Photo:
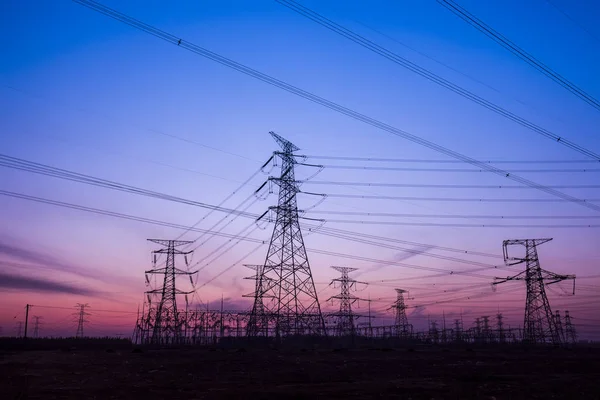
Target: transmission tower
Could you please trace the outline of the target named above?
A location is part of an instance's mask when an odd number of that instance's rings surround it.
[[[462,323],[461,319],[455,319],[454,322],[454,327],[455,325],[454,332],[454,340],[458,342],[461,341],[462,341]]]
[[[254,270],[256,272],[253,276],[243,278],[254,280],[254,292],[242,296],[245,297],[250,297],[254,299],[254,306],[257,308],[251,314],[246,328],[247,330],[247,335],[251,337],[262,336],[268,337],[269,327],[269,317],[266,313],[264,307],[264,303],[262,298],[263,286],[269,279],[263,275],[264,265],[253,265],[245,264],[244,266]]]
[[[406,308],[404,296],[404,293],[408,293],[405,289],[396,289],[397,294],[397,298],[391,308],[395,309],[395,325],[396,335],[405,338],[411,336],[412,332],[412,325],[408,323],[406,312]]]
[[[23,322],[22,321],[18,321],[17,324],[17,337],[22,337]]]
[[[559,310],[555,310],[555,321],[557,330],[560,340],[561,343],[566,343],[565,331],[564,331],[562,323],[562,319]]]
[[[503,318],[503,314],[501,313],[497,313],[496,317],[497,323],[497,330],[498,340],[500,343],[504,343],[506,338],[505,335]]]
[[[40,326],[39,320],[43,318],[39,316],[34,316],[35,323],[34,326],[33,336],[34,338],[38,338],[39,336],[39,324]]]
[[[88,307],[90,307],[87,303],[85,304],[77,303],[75,307],[79,308],[79,312],[75,314],[78,318],[78,324],[76,333],[76,337],[79,338],[83,338],[84,336],[84,324],[88,322],[90,322],[84,318],[86,317],[84,316],[91,315],[84,310]]]
[[[186,321],[180,317],[177,307],[176,295],[186,295],[186,304],[187,302],[187,295],[194,291],[185,292],[176,288],[176,275],[186,275],[190,277],[190,281],[192,281],[191,275],[195,274],[198,271],[185,271],[176,267],[175,262],[176,255],[184,255],[186,267],[189,265],[187,255],[193,251],[181,251],[176,247],[192,243],[191,241],[152,239],[147,240],[165,247],[161,249],[153,251],[153,268],[146,272],[146,282],[149,282],[147,274],[156,274],[163,275],[163,280],[162,287],[158,287],[146,292],[148,299],[149,306],[147,318],[148,324],[152,326],[152,332],[151,337],[147,339],[154,344],[168,344],[177,343],[181,340],[182,332],[182,328]],[[158,256],[166,254],[166,260],[163,267],[157,267]],[[151,295],[158,297],[157,305],[152,306]]]
[[[577,339],[577,334],[574,326],[572,323],[570,315],[568,310],[566,310],[565,313],[564,317],[565,323],[565,335],[566,341],[572,343],[576,343]]]
[[[332,266],[331,268],[342,273],[341,277],[333,279],[331,283],[334,286],[339,283],[340,291],[340,295],[331,296],[328,301],[338,300],[340,304],[339,312],[330,315],[337,318],[336,331],[339,336],[355,335],[355,329],[354,320],[357,316],[352,313],[352,304],[356,302],[359,298],[349,293],[352,289],[356,290],[356,283],[366,283],[364,282],[359,282],[353,279],[349,278],[349,272],[355,271],[358,268]]]
[[[545,286],[569,279],[575,279],[575,275],[561,275],[541,269],[536,247],[553,239],[547,239],[520,239],[503,241],[503,250],[505,263],[509,266],[525,263],[526,267],[524,271],[512,277],[500,278],[495,278],[494,285],[514,280],[525,280],[527,291],[524,320],[523,341],[530,343],[560,343],[560,336],[556,326],[556,322],[546,295]],[[508,246],[520,245],[525,247],[525,257],[509,257]]]
[[[276,183],[279,187],[278,206],[269,208],[276,212],[275,223],[258,288],[261,290],[256,294],[250,318],[254,325],[261,319],[260,313],[266,314],[273,320],[276,337],[304,334],[315,335],[326,335],[325,326],[300,227],[296,195],[299,191],[299,184],[295,179],[294,169],[296,164],[294,152],[300,149],[297,146],[271,131],[272,136],[283,150],[275,153],[282,161],[280,178],[270,177],[269,181]],[[258,330],[251,326],[248,330],[247,335],[254,335]]]

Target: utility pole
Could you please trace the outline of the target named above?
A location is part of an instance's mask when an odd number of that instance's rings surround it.
[[[78,316],[78,324],[76,333],[76,337],[79,338],[83,338],[84,336],[84,323],[88,322],[90,322],[85,319],[85,316],[90,315],[89,313],[85,312],[85,308],[90,307],[87,303],[85,304],[77,303],[75,307],[79,308],[79,312],[75,314]]]
[[[189,267],[187,255],[193,251],[181,251],[176,247],[192,243],[192,241],[152,239],[147,240],[160,245],[164,247],[153,251],[153,267],[150,271],[145,271],[147,283],[149,281],[147,274],[158,274],[163,276],[163,282],[162,287],[158,287],[146,292],[150,300],[150,294],[158,297],[157,305],[148,309],[148,320],[152,325],[152,335],[148,340],[154,344],[173,344],[178,343],[181,339],[181,328],[184,322],[180,317],[177,305],[176,296],[181,294],[186,295],[194,292],[192,291],[187,292],[177,289],[176,284],[176,275],[186,275],[190,277],[198,271],[189,272],[176,267],[175,259],[176,255],[183,255],[185,260],[186,267]],[[166,254],[165,267],[157,267],[157,255]]]
[[[277,342],[282,336],[307,334],[311,335],[326,335],[325,325],[317,295],[300,227],[296,195],[300,191],[299,184],[295,179],[296,156],[294,152],[300,149],[294,144],[273,132],[269,132],[283,150],[273,155],[281,159],[281,174],[278,178],[270,177],[264,185],[273,182],[279,186],[278,206],[272,207],[257,219],[257,222],[272,210],[276,213],[275,223],[258,288],[260,292],[256,294],[250,317],[250,326],[247,333],[250,337],[259,331],[254,327],[261,319],[261,310],[273,318]]]
[[[33,336],[34,338],[38,338],[39,336],[39,320],[43,317],[38,316],[34,316],[35,322]]]
[[[353,336],[355,333],[355,327],[354,322],[355,316],[352,311],[352,304],[360,298],[350,294],[350,290],[356,290],[356,283],[362,283],[367,284],[364,282],[359,282],[353,279],[349,278],[349,272],[355,271],[358,268],[332,266],[331,268],[342,273],[341,277],[332,280],[333,285],[339,284],[340,288],[340,295],[331,296],[328,300],[338,300],[340,303],[340,307],[339,312],[330,314],[338,319],[336,328],[338,336]]]
[[[28,318],[29,310],[31,306],[28,304],[26,304],[26,315],[25,324],[24,335],[24,339],[28,338],[27,337],[28,327]]]
[[[404,297],[404,293],[408,293],[405,289],[395,289],[397,295],[397,299],[391,307],[393,309],[395,309],[395,325],[396,335],[403,338],[409,338],[412,334],[412,325],[408,323],[406,312],[406,306]]]
[[[525,280],[527,291],[523,330],[523,341],[530,343],[551,343],[556,344],[560,343],[560,336],[557,329],[556,322],[545,291],[545,286],[569,279],[573,279],[573,295],[575,290],[575,275],[561,275],[541,269],[536,246],[549,242],[551,238],[546,239],[519,239],[503,241],[503,249],[505,264],[509,266],[525,263],[526,267],[524,271],[514,276],[503,278],[495,278],[494,285],[514,280]],[[525,247],[525,255],[521,257],[509,257],[508,248],[516,245]]]

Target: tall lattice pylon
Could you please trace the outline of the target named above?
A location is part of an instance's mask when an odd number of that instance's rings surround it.
[[[527,266],[524,271],[512,277],[496,278],[494,285],[513,280],[525,280],[527,289],[524,320],[523,341],[530,343],[552,343],[557,344],[561,341],[555,318],[552,312],[544,286],[568,279],[575,279],[575,275],[561,275],[541,269],[536,246],[549,242],[551,238],[546,239],[519,239],[503,241],[503,250],[505,263],[509,266],[523,263]],[[516,245],[525,246],[525,253],[524,257],[509,257],[508,248]]]
[[[245,266],[255,271],[254,276],[243,278],[254,280],[254,290],[251,294],[243,295],[243,297],[250,297],[254,299],[254,305],[255,309],[252,310],[246,329],[247,335],[252,337],[261,336],[267,337],[269,334],[269,317],[265,311],[262,297],[263,289],[263,282],[267,282],[268,278],[263,275],[264,265],[255,265],[245,264]]]
[[[268,178],[279,186],[278,206],[272,208],[276,213],[275,223],[259,285],[260,291],[256,295],[249,321],[255,324],[263,317],[259,314],[267,315],[272,322],[276,337],[295,335],[326,335],[325,325],[317,295],[299,222],[296,194],[300,191],[294,173],[296,162],[294,152],[300,149],[297,146],[273,132],[269,132],[282,149],[277,155],[281,160],[281,175],[277,178]],[[250,326],[246,333],[253,336],[258,330]]]
[[[148,313],[146,317],[146,323],[151,329],[151,336],[146,340],[153,344],[171,344],[180,342],[182,335],[182,329],[186,321],[180,315],[177,305],[177,295],[186,295],[192,293],[192,291],[183,291],[176,288],[176,275],[187,275],[191,277],[196,271],[192,272],[177,268],[175,261],[176,255],[184,255],[186,266],[188,265],[187,255],[192,251],[183,251],[176,248],[180,246],[193,243],[189,241],[173,240],[149,239],[147,240],[165,247],[161,249],[153,251],[153,269],[146,271],[146,282],[149,282],[148,274],[158,274],[163,276],[162,286],[158,287],[146,292],[148,299]],[[157,267],[158,255],[166,255],[166,260],[163,267]],[[158,300],[153,302],[151,296],[158,297]]]
[[[349,277],[350,272],[357,270],[357,268],[331,266],[335,270],[341,272],[341,277],[333,279],[331,283],[334,287],[339,284],[340,292],[338,295],[331,296],[328,300],[329,301],[337,300],[340,304],[339,312],[329,314],[336,319],[336,333],[340,336],[350,336],[355,334],[355,325],[354,321],[357,316],[352,312],[352,304],[360,299],[350,293],[352,289],[356,290],[356,284],[365,282],[359,282]]]
[[[404,293],[408,293],[405,289],[395,289],[397,294],[397,298],[391,308],[395,310],[395,332],[397,336],[402,337],[409,337],[412,333],[412,325],[408,321],[406,313],[406,306],[404,297]]]
[[[576,343],[577,339],[577,335],[576,330],[571,320],[571,317],[568,310],[566,310],[564,314],[565,326],[565,338],[568,343]]]
[[[85,304],[77,303],[75,307],[79,308],[79,312],[77,313],[76,314],[78,318],[78,324],[76,333],[76,337],[79,338],[83,338],[84,336],[84,324],[88,322],[90,322],[84,318],[89,315],[91,315],[84,310],[89,307],[90,307],[87,303]]]
[[[40,324],[40,319],[42,319],[42,317],[40,316],[34,316],[35,323],[34,326],[33,336],[34,338],[38,338],[40,329],[39,330]]]
[[[565,343],[566,342],[565,337],[565,333],[563,329],[562,321],[561,317],[560,312],[561,311],[557,310],[555,312],[555,322],[558,335],[561,343]]]

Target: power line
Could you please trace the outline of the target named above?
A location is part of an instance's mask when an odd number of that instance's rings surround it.
[[[398,55],[354,32],[336,23],[314,11],[292,0],[274,0],[277,2],[289,8],[297,13],[383,57],[421,76],[474,102],[545,137],[553,140],[559,143],[583,154],[589,157],[600,161],[600,155],[535,124],[532,122],[509,111],[469,91]],[[596,103],[600,110],[600,103]]]
[[[257,215],[232,210],[227,208],[216,206],[182,198],[140,188],[108,180],[66,170],[5,155],[0,154],[0,166],[59,178],[67,180],[120,191],[176,202],[222,212],[243,215],[254,219]]]
[[[454,227],[477,228],[600,228],[600,225],[584,224],[566,224],[562,225],[558,224],[483,224],[471,224],[449,223],[445,224],[441,223],[409,222],[383,221],[348,220],[327,219],[326,222],[333,223],[358,224],[361,225],[380,225],[403,226],[417,226],[424,227],[428,226],[433,227]]]
[[[125,15],[94,1],[88,0],[72,0],[91,9],[143,31],[175,45],[265,82],[350,117],[436,151],[454,158],[459,159],[486,170],[493,171],[496,175],[512,180],[555,196],[600,212],[600,206],[584,202],[574,197],[541,185],[498,168],[480,162],[474,159],[409,133],[323,98],[289,84],[217,54],[152,26]]]
[[[322,159],[331,160],[354,161],[383,162],[414,163],[426,163],[435,164],[433,163],[448,164],[465,163],[465,161],[459,160],[426,159],[389,158],[367,157],[343,156],[310,155],[309,155],[304,155],[298,156],[307,159]],[[586,160],[506,160],[482,161],[482,163],[492,164],[579,164],[585,163],[596,164],[599,162],[597,160]]]
[[[600,43],[600,38],[594,34],[588,29],[580,23],[579,23],[567,13],[556,5],[553,1],[547,0],[546,1],[546,2],[556,9],[556,10],[578,27],[585,32],[591,37]]]
[[[203,233],[214,233],[206,230],[168,222],[141,217],[100,209],[69,203],[49,199],[33,196],[2,190],[0,190],[0,195],[52,205],[60,207],[67,208],[118,218],[162,226],[178,229]],[[228,238],[235,238],[236,235],[219,232],[216,235]],[[262,240],[247,238],[247,240],[262,244]]]
[[[406,167],[395,167],[373,166],[340,165],[321,165],[319,166],[328,169],[364,170],[367,171],[393,171],[416,172],[429,172],[460,173],[476,173],[491,172],[483,169],[453,168],[428,168]],[[512,169],[507,172],[514,173],[592,173],[600,172],[600,168],[594,168],[566,169]]]
[[[333,211],[335,210],[311,210],[306,212],[312,214],[342,215],[357,216],[382,217],[407,218],[447,218],[451,219],[462,218],[491,219],[600,219],[600,215],[589,216],[573,215],[570,216],[566,215],[497,215],[467,215],[445,214],[427,214],[405,213],[393,213],[371,212]]]
[[[363,182],[326,181],[319,181],[311,180],[309,181],[298,181],[304,184],[326,185],[343,186],[395,187],[414,188],[432,188],[455,189],[538,189],[534,186],[529,186],[525,187],[517,185],[488,185],[444,184],[415,184],[393,183]],[[552,186],[544,186],[548,189],[596,189],[600,188],[600,185],[556,185]],[[589,204],[585,201],[580,199],[572,200],[565,200],[582,204]],[[600,207],[594,206],[594,209],[600,209]]]
[[[157,134],[164,136],[189,144],[191,144],[218,152],[248,160],[257,161],[244,155],[234,153],[201,143],[194,140],[185,138],[169,133],[164,132],[156,129],[146,128],[129,122],[128,125],[138,128]],[[34,94],[26,90],[5,84],[0,85],[6,88],[24,94],[30,97],[44,100],[54,105],[55,105],[62,100],[55,98],[51,99],[43,97],[38,94]],[[86,112],[90,114],[95,114],[88,110],[78,107],[77,106],[76,110],[80,112]],[[106,118],[106,115],[96,115]]]
[[[232,239],[238,239],[239,235],[225,233],[206,230],[147,218],[100,209],[33,196],[2,190],[0,190],[0,195],[22,199],[61,207],[129,220],[179,229],[203,233],[214,233],[219,236]],[[486,257],[500,258],[501,256],[493,254],[487,253],[426,244],[422,243],[366,234],[339,229],[325,227],[321,227],[316,233],[339,237],[344,239],[353,241],[354,239],[348,236],[354,236],[383,241],[407,244],[418,246],[431,246],[436,249],[439,250]],[[266,243],[262,240],[246,237],[243,240],[256,243]],[[314,226],[304,226],[310,230],[315,228]]]
[[[530,65],[590,105],[600,111],[600,101],[593,97],[542,62],[534,57],[501,34],[489,26],[462,7],[455,2],[450,0],[436,0],[443,6],[472,26]],[[594,153],[589,152],[594,158],[599,159],[599,156]]]
[[[373,199],[376,200],[404,200],[427,201],[456,202],[490,202],[494,203],[503,202],[509,203],[514,202],[522,203],[527,202],[539,203],[547,202],[551,203],[560,202],[565,202],[566,200],[554,198],[553,199],[509,198],[465,198],[443,197],[428,197],[406,196],[394,196],[372,195],[337,194],[322,194],[306,192],[301,192],[310,195],[318,195],[326,197],[337,198]],[[581,199],[585,202],[600,202],[600,198],[594,199]]]

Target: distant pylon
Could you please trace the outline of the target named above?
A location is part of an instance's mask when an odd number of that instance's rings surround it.
[[[34,338],[38,338],[39,336],[39,324],[40,326],[39,320],[43,318],[39,316],[34,316],[35,323],[34,326],[33,336]]]
[[[22,321],[18,321],[17,324],[17,337],[22,337],[23,322]]]
[[[312,335],[326,335],[325,326],[300,227],[296,196],[299,191],[299,184],[295,179],[295,167],[297,162],[293,153],[300,149],[292,143],[273,132],[269,132],[283,150],[274,154],[282,160],[280,178],[269,178],[269,182],[273,182],[279,186],[278,206],[269,208],[276,212],[275,223],[262,274],[259,284],[260,292],[256,295],[249,321],[256,325],[261,319],[260,312],[265,313],[273,321],[276,337],[307,334]],[[252,326],[247,330],[247,335],[254,335],[260,330]],[[268,211],[259,218],[260,220]]]
[[[433,343],[438,343],[439,341],[439,333],[437,321],[436,322],[435,320],[430,322],[429,333],[431,339]]]
[[[79,338],[83,338],[84,336],[84,324],[89,321],[85,319],[85,316],[90,315],[89,313],[85,312],[85,308],[90,307],[87,303],[85,304],[77,303],[75,307],[79,308],[79,312],[75,314],[78,316],[78,324],[76,333],[76,337]]]
[[[455,319],[454,322],[454,340],[458,342],[461,341],[462,341],[462,321],[459,319]]]
[[[412,336],[412,325],[408,321],[406,313],[406,306],[404,297],[404,293],[407,293],[407,291],[403,289],[396,288],[397,298],[391,308],[395,309],[395,334],[400,337],[406,338]]]
[[[524,318],[523,341],[531,343],[560,343],[560,338],[545,290],[545,285],[556,283],[568,279],[575,279],[575,275],[560,275],[541,269],[536,247],[553,239],[520,239],[503,241],[503,249],[505,264],[510,266],[522,263],[526,264],[526,270],[512,277],[496,278],[494,285],[513,280],[526,280],[527,293]],[[525,247],[525,255],[521,257],[508,257],[508,246],[520,245]]]
[[[327,300],[338,300],[340,304],[339,312],[330,314],[337,319],[336,324],[336,331],[339,336],[347,336],[355,334],[355,327],[354,320],[357,316],[353,314],[352,308],[352,304],[356,302],[359,298],[350,294],[350,290],[356,289],[356,283],[360,283],[353,279],[349,278],[349,272],[355,271],[358,268],[331,266],[335,270],[341,272],[341,277],[332,280],[333,285],[339,284],[340,288],[340,294],[332,296]]]
[[[554,316],[558,337],[559,335],[559,340],[561,343],[565,343],[565,333],[563,329],[562,322],[559,310],[555,310],[555,316]]]
[[[491,338],[491,332],[489,322],[489,316],[482,316],[483,326],[483,339],[485,342],[489,342]]]
[[[153,268],[146,272],[146,281],[149,282],[147,274],[158,274],[163,275],[163,281],[162,286],[146,292],[149,305],[146,320],[147,325],[150,325],[152,333],[149,342],[155,344],[171,344],[180,342],[182,334],[182,328],[186,322],[180,318],[176,297],[178,295],[185,295],[187,305],[187,297],[192,291],[187,292],[177,289],[176,284],[176,275],[188,275],[191,281],[191,276],[198,271],[185,271],[176,267],[175,259],[176,255],[184,255],[186,267],[188,264],[188,260],[187,256],[192,251],[181,251],[176,248],[180,246],[192,243],[192,241],[152,239],[147,240],[158,244],[164,246],[162,249],[153,251]],[[165,267],[157,267],[157,255],[166,254]],[[159,298],[157,302],[151,302],[151,294]]]
[[[504,329],[503,314],[501,313],[497,313],[496,317],[497,323],[497,332],[498,340],[500,343],[504,343],[506,338]]]
[[[269,316],[265,313],[264,304],[262,297],[263,291],[263,285],[265,285],[269,278],[265,277],[263,273],[264,265],[253,265],[245,264],[243,265],[255,271],[253,276],[243,278],[254,280],[254,291],[249,294],[243,295],[243,297],[250,297],[254,299],[254,305],[256,308],[251,314],[246,329],[247,335],[252,337],[259,336],[268,336],[269,330]]]
[[[566,310],[565,313],[564,317],[565,321],[565,332],[566,340],[570,343],[576,343],[577,339],[577,335],[575,327],[573,324],[568,310]]]

